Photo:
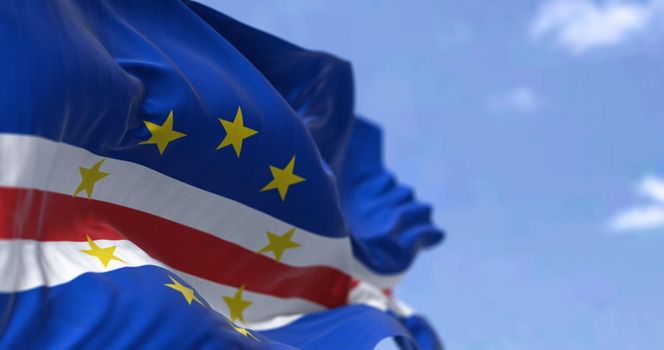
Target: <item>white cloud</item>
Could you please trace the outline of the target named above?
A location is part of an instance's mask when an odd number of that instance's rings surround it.
[[[664,205],[664,179],[662,179],[651,175],[645,177],[641,182],[639,186],[639,190],[641,194],[663,205]]]
[[[547,35],[553,36],[558,44],[574,54],[581,54],[590,49],[617,44],[645,29],[651,23],[653,18],[662,14],[662,2],[657,0],[642,3],[620,1],[600,2],[589,0],[551,0],[541,6],[537,15],[531,26],[531,35],[537,38]]]
[[[506,92],[492,96],[488,102],[489,108],[494,111],[510,111],[522,113],[533,113],[540,107],[540,99],[537,94],[532,88],[525,86],[518,86]]]
[[[647,198],[652,202],[648,204],[629,208],[619,213],[610,220],[609,227],[616,232],[626,232],[651,229],[664,228],[664,179],[653,176],[645,176],[638,185],[638,193]]]

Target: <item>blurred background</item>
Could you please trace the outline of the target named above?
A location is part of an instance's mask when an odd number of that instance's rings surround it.
[[[449,233],[443,245],[421,256],[396,292],[398,296],[429,316],[449,349],[664,349],[664,66],[664,1],[519,0],[355,1],[274,0],[236,1],[205,0],[208,4],[239,20],[307,48],[328,51],[351,61],[356,74],[357,111],[384,126],[386,163],[404,183],[412,184],[421,199],[433,204],[436,222]]]

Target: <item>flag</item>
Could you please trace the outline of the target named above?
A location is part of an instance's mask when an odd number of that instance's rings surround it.
[[[439,242],[443,234],[431,224],[429,206],[417,203],[411,191],[397,183],[381,166],[379,129],[354,115],[351,65],[331,55],[305,50],[237,22],[200,4],[173,0],[61,2],[33,0],[0,3],[0,108],[0,312],[0,348],[302,348],[306,349],[371,348],[384,337],[395,337],[404,348],[441,348],[428,323],[391,295],[391,290],[421,249]]]

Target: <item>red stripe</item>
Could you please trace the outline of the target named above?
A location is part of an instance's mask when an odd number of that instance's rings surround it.
[[[270,257],[253,252],[235,244],[194,229],[151,214],[109,203],[42,191],[0,187],[0,239],[32,239],[42,241],[85,241],[88,234],[92,239],[128,240],[137,245],[152,257],[178,270],[223,284],[238,287],[245,285],[247,290],[284,298],[303,298],[330,308],[345,305],[351,285],[351,278],[338,270],[325,266],[296,267],[280,264]]]

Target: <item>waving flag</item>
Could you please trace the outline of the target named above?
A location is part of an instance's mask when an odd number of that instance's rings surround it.
[[[397,337],[402,347],[441,348],[434,334],[424,320],[391,296],[390,291],[420,249],[437,243],[443,235],[430,223],[429,207],[416,203],[410,191],[396,183],[381,167],[379,131],[353,114],[352,73],[348,64],[330,55],[304,50],[242,24],[194,2],[153,0],[136,2],[120,1],[8,1],[0,4],[0,41],[5,49],[0,54],[0,271],[0,348],[54,347],[59,348],[184,348],[305,348],[309,349],[370,348],[385,337]]]

